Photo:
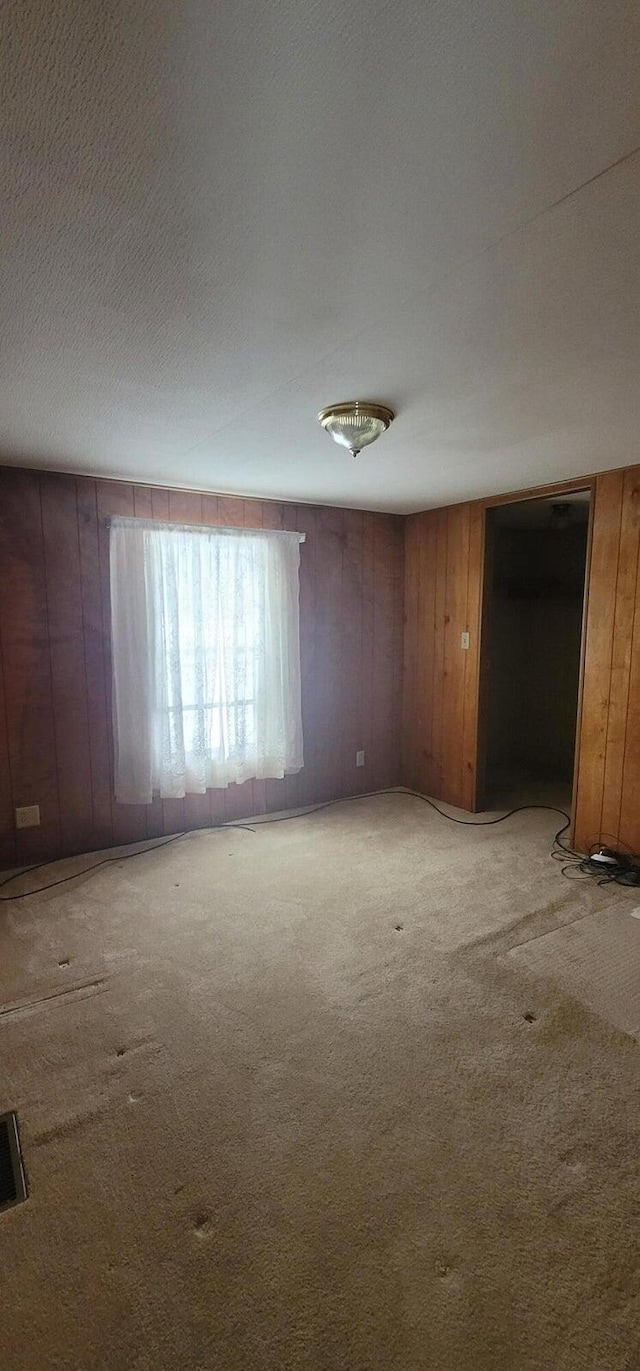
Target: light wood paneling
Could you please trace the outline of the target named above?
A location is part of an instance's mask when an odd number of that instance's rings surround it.
[[[451,507],[447,514],[447,553],[445,575],[443,699],[442,708],[442,766],[443,786],[451,803],[462,805],[463,732],[464,714],[464,688],[467,653],[461,646],[461,633],[467,630],[467,601],[469,550],[469,504]]]
[[[435,577],[435,594],[433,628],[434,636],[432,686],[432,721],[427,775],[431,777],[434,793],[443,794],[450,790],[453,778],[445,775],[444,768],[445,701],[444,692],[445,668],[445,642],[449,513],[446,509],[437,512],[435,532],[436,546]],[[423,628],[427,631],[426,621]]]
[[[0,477],[0,862],[25,862],[152,837],[178,830],[398,784],[403,590],[403,520],[397,516],[257,501],[3,468]],[[147,806],[118,805],[113,796],[108,535],[107,518],[114,513],[220,526],[290,528],[307,534],[301,549],[300,594],[305,765],[301,775],[271,782],[256,782]],[[15,832],[15,806],[40,804],[42,827]],[[356,769],[355,751],[365,748],[366,766]]]
[[[609,708],[611,695],[612,663],[624,481],[623,472],[612,472],[601,478],[595,486],[583,673],[583,690],[580,735],[576,752],[577,774],[574,837],[586,849],[601,833]]]
[[[466,504],[408,517],[405,554],[405,670],[403,698],[403,765],[406,784],[462,808],[473,809],[475,802],[477,730],[477,686],[483,550],[483,516],[478,504]],[[470,632],[470,650],[461,648],[462,632]]]
[[[620,523],[620,548],[618,558],[611,658],[611,676],[608,701],[601,829],[603,833],[618,835],[623,808],[628,811],[630,798],[625,792],[625,759],[632,764],[626,767],[626,780],[636,771],[630,750],[634,743],[634,715],[637,709],[639,683],[636,676],[636,608],[639,602],[640,489],[636,472],[625,472],[622,490],[622,507]]]
[[[476,806],[482,602],[485,510],[503,500],[492,499],[411,516],[406,521],[403,729],[403,778],[405,783],[435,797],[472,811]],[[618,842],[640,853],[640,466],[550,487],[548,491],[526,491],[503,498],[511,500],[588,487],[593,491],[592,540],[588,570],[582,696],[577,744],[573,842],[581,852],[597,841]],[[470,631],[470,651],[460,650],[460,632]]]
[[[574,844],[581,851],[600,841],[623,844],[636,853],[640,851],[640,592],[639,565],[640,527],[640,467],[599,475],[596,481],[586,627],[582,709],[578,744]]]
[[[476,809],[477,793],[479,727],[479,681],[484,572],[484,547],[485,519],[483,507],[475,503],[470,506],[469,527],[469,547],[466,616],[470,638],[469,650],[465,653],[463,703],[461,802],[463,809],[472,810]]]

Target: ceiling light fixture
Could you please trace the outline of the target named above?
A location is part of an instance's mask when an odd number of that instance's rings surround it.
[[[318,419],[322,426],[338,444],[347,448],[355,458],[364,447],[375,441],[390,425],[395,416],[393,411],[385,406],[367,401],[352,401],[329,406],[319,412]]]

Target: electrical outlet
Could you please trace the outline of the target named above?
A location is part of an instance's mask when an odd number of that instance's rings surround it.
[[[364,767],[365,763],[365,750],[358,750],[356,753],[356,767]]]
[[[461,632],[461,648],[464,650],[469,650],[470,646],[470,636],[469,632]]]
[[[17,829],[22,829],[40,826],[40,810],[38,804],[29,806],[19,807],[15,809],[15,825]]]

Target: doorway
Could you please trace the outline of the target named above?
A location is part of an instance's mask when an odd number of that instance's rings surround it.
[[[487,510],[481,675],[481,732],[480,801],[482,808],[542,803],[571,807],[581,668],[581,645],[590,513],[589,490],[511,503]]]

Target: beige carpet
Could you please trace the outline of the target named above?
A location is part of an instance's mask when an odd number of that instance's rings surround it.
[[[553,978],[557,983],[599,1015],[640,1042],[640,923],[637,917],[631,917],[627,899],[620,907],[598,912],[516,947],[507,954],[509,958],[538,975]],[[640,891],[634,890],[634,901],[636,906]]]
[[[0,1363],[6,1371],[557,1371],[636,1371],[640,1364],[639,1206],[640,1108],[638,1045],[553,983],[515,964],[508,950],[581,918],[635,907],[638,895],[567,882],[547,855],[555,816],[530,812],[488,829],[457,829],[405,794],[352,803],[253,832],[198,834],[44,896],[0,907],[0,1108],[18,1108],[30,1188],[29,1202],[0,1216]]]

